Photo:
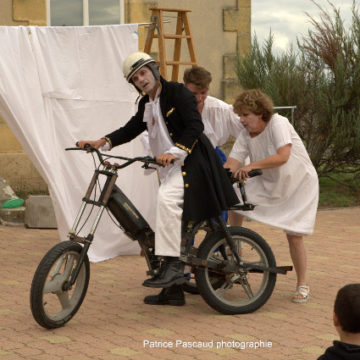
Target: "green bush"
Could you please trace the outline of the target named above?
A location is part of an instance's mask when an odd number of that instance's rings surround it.
[[[360,172],[360,16],[354,1],[352,11],[353,16],[351,25],[346,28],[338,10],[329,2],[332,6],[330,15],[314,1],[320,10],[320,20],[316,20],[309,15],[312,26],[307,35],[297,41],[299,50],[296,52],[291,48],[286,52],[275,55],[273,49],[273,36],[270,31],[268,38],[261,47],[255,35],[252,45],[251,53],[237,58],[236,71],[240,86],[245,89],[258,88],[270,95],[276,105],[288,106],[297,105],[294,115],[293,124],[303,141],[320,177],[328,176],[340,173],[348,173],[353,174],[353,179]],[[284,115],[291,117],[289,113]]]

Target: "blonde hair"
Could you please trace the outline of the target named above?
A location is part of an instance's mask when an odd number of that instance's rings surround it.
[[[246,90],[240,93],[235,100],[234,105],[233,103],[234,112],[238,114],[243,110],[247,110],[257,115],[262,115],[262,121],[268,122],[271,118],[273,114],[273,103],[270,97],[261,91],[257,89],[249,89],[251,90]]]

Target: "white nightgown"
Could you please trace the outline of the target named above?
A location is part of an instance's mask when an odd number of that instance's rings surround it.
[[[274,114],[262,133],[252,139],[246,129],[241,131],[229,156],[243,163],[244,159],[249,156],[251,162],[262,160],[276,153],[277,149],[291,143],[291,153],[287,163],[277,168],[263,170],[263,174],[247,180],[246,185],[246,191],[248,202],[257,205],[253,211],[237,212],[250,218],[282,229],[287,232],[307,235],[313,233],[318,203],[319,188],[318,183],[318,176],[302,141],[286,117]]]
[[[237,138],[239,134],[244,128],[240,121],[240,117],[234,113],[232,106],[221,100],[208,95],[205,100],[201,116],[204,124],[204,133],[209,139],[214,147],[221,146],[225,144],[230,135]]]
[[[238,115],[234,113],[232,105],[230,105],[221,100],[208,95],[205,100],[203,109],[201,114],[204,126],[204,133],[209,139],[213,146],[216,147],[224,145],[230,136],[232,136],[236,138],[244,127],[241,123]],[[154,156],[149,145],[149,136],[147,130],[141,135],[141,140],[147,155]]]

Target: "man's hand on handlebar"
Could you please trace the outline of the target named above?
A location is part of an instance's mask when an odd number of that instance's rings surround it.
[[[85,148],[89,146],[93,147],[97,149],[98,149],[106,144],[106,140],[102,138],[103,139],[93,140],[81,140],[76,143],[76,146],[80,148]]]
[[[164,165],[162,166],[167,166],[174,163],[177,159],[174,155],[167,153],[163,153],[165,154],[162,154],[157,157],[156,156],[156,161],[160,164]]]
[[[123,157],[115,156],[111,156],[114,158],[119,158],[123,160],[131,160],[131,162],[136,161],[142,161],[147,163],[151,163],[155,164],[155,160],[158,165],[167,166],[173,164],[177,159],[175,156],[169,153],[164,153],[155,158],[148,158],[150,157],[142,158],[136,158],[132,159]],[[76,142],[77,149],[78,148],[85,149],[89,147],[91,147],[97,149],[97,150],[107,144],[106,140],[103,138],[96,140],[81,140]],[[102,155],[99,152],[98,155]],[[146,168],[148,165],[144,167]]]

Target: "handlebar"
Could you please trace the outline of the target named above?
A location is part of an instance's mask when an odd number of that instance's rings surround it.
[[[121,156],[104,154],[97,149],[89,145],[85,148],[75,147],[65,148],[66,151],[77,151],[96,152],[97,155],[101,164],[105,165],[103,156],[106,156],[106,158],[114,158],[127,161],[120,165],[113,165],[114,168],[119,169],[125,168],[135,162],[139,161],[144,163],[143,168],[148,169],[150,164],[154,164],[160,166],[164,166],[156,161],[156,158],[148,156],[144,157],[140,157],[130,158]],[[248,172],[249,178],[257,176],[262,175],[262,169],[255,169]],[[232,172],[227,167],[226,170],[227,174],[232,183],[239,182],[239,179],[234,178]],[[172,164],[175,161],[171,161]]]
[[[122,160],[125,160],[126,162],[120,165],[116,164],[117,165],[111,165],[113,166],[117,169],[121,169],[126,167],[137,161],[142,162],[144,163],[143,167],[147,169],[151,163],[159,166],[163,166],[163,165],[157,162],[155,158],[148,156],[144,157],[140,157],[130,158],[121,156],[104,154],[94,147],[89,146],[85,148],[74,147],[66,148],[64,149],[67,151],[79,151],[94,152],[96,153],[101,164],[105,165],[105,161],[104,157],[109,158],[114,158]]]
[[[250,178],[253,177],[258,176],[263,174],[261,173],[263,173],[261,169],[256,169],[249,171],[248,174]]]
[[[263,173],[261,169],[255,169],[248,172],[249,179],[250,178],[257,176],[262,175],[262,173]],[[233,174],[230,170],[229,168],[225,168],[226,171],[228,176],[232,183],[240,182],[242,181],[237,178],[234,178]]]
[[[231,207],[231,210],[239,210],[246,211],[253,210],[256,206],[247,202],[247,196],[245,190],[245,185],[244,181],[238,179],[233,177],[233,173],[229,170],[231,169],[226,169],[228,175],[230,179],[233,184],[237,182],[239,188],[243,203],[239,205],[235,205]],[[261,175],[263,173],[261,169],[255,169],[248,172],[248,176],[251,177],[249,178]]]

